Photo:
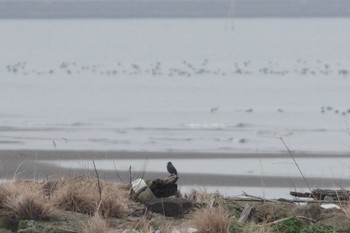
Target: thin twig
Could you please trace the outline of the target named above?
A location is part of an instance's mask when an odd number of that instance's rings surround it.
[[[278,202],[278,201],[270,199],[263,198],[247,194],[248,193],[244,192],[241,194],[246,197],[255,198],[253,199],[258,200],[264,202],[266,201],[271,202]]]
[[[97,180],[97,184],[99,193],[100,203],[102,199],[102,187],[101,187],[99,175],[95,164],[95,162],[93,159],[93,164]]]
[[[132,169],[130,164],[129,169],[129,183],[131,187],[132,185]]]
[[[24,162],[24,161],[23,159],[17,167],[15,171],[13,176],[13,180],[15,180],[17,176],[18,171],[21,166]]]
[[[282,202],[295,203],[308,203],[327,204],[336,204],[339,202],[337,201],[329,201],[311,200],[305,200],[287,199],[280,198],[278,199],[270,199],[254,198],[254,196],[250,197],[252,198],[231,198],[228,200],[233,200],[238,202],[273,202],[278,203]],[[248,195],[247,197],[249,197]]]
[[[137,178],[142,178],[143,179],[145,174],[146,168],[148,164],[148,159],[145,159],[145,161],[142,168],[141,169],[138,175],[137,174]]]
[[[312,192],[312,191],[309,184],[308,183],[305,176],[304,175],[295,158],[293,154],[289,148],[286,144],[282,137],[280,137],[280,139],[284,145],[288,152],[294,162],[294,163],[302,177],[312,196],[316,199],[316,198]]]
[[[122,183],[126,184],[126,182],[120,177],[122,176],[120,176],[115,164],[115,162],[113,159],[113,163],[116,174],[119,179]]]
[[[335,190],[337,198],[338,204],[340,206],[342,206],[341,200],[339,196],[339,194],[337,190]],[[349,214],[345,211],[345,208],[341,208],[344,213],[347,217],[348,218],[350,218]]]
[[[37,166],[37,159],[36,161],[37,157],[37,152],[35,153],[34,164],[34,182],[36,180],[36,176]]]
[[[270,225],[271,225],[286,221],[291,219],[294,218],[302,219],[307,220],[314,223],[316,222],[316,220],[302,216],[292,216],[290,217],[283,218],[269,223],[267,224]]]
[[[263,195],[264,199],[266,197],[265,192],[265,186],[263,176],[264,170],[263,172],[263,167],[261,162],[261,158],[259,158],[259,161],[261,169],[260,181],[262,189],[263,189],[262,192],[263,190]]]

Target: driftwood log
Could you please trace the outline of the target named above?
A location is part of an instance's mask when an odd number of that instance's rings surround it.
[[[177,217],[181,217],[190,210],[194,207],[192,202],[186,199],[182,198],[173,198],[170,196],[177,196],[178,192],[178,186],[176,183],[179,177],[175,175],[171,175],[163,179],[147,180],[146,183],[149,188],[156,198],[154,198],[146,202],[145,204],[150,211],[162,214],[166,216]]]
[[[177,217],[181,217],[186,213],[190,211],[193,207],[193,203],[190,201],[186,199],[182,198],[157,198],[152,200],[146,204],[148,209],[150,211],[162,214],[166,216]]]
[[[348,201],[350,196],[350,191],[346,190],[340,190],[322,189],[313,189],[311,193],[309,192],[296,192],[292,191],[291,190],[290,195],[297,197],[312,198],[316,200],[333,200],[338,201],[336,200]]]
[[[177,192],[178,186],[176,183],[178,179],[178,176],[174,175],[170,175],[164,179],[147,180],[146,183],[149,187],[153,193],[157,198],[163,198],[172,196],[177,195]]]

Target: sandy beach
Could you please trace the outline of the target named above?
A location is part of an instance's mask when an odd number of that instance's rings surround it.
[[[1,168],[1,175],[2,179],[11,179],[15,177],[22,179],[42,179],[54,176],[71,176],[86,175],[95,177],[95,169],[87,168],[76,169],[60,167],[43,161],[51,161],[56,162],[74,160],[92,160],[96,161],[103,160],[113,160],[116,164],[122,160],[144,159],[146,161],[151,161],[157,159],[164,159],[164,161],[175,159],[196,159],[200,158],[199,162],[208,159],[222,159],[235,158],[251,160],[268,157],[277,159],[288,156],[287,152],[283,153],[260,154],[248,153],[227,154],[213,153],[170,152],[137,152],[115,151],[74,151],[52,150],[0,150]],[[179,185],[194,185],[203,187],[210,186],[251,187],[264,187],[268,188],[277,187],[289,188],[298,187],[306,187],[305,180],[301,175],[293,177],[285,176],[245,175],[215,174],[204,173],[198,174],[181,172],[181,167],[178,167],[179,175]],[[306,177],[308,183],[313,189],[320,186],[327,187],[346,187],[350,186],[350,179],[347,177],[340,178],[328,177]],[[97,169],[100,177],[109,180],[114,180],[120,182],[128,182],[130,178],[129,171],[105,170],[101,170]],[[149,171],[146,166],[144,171],[132,171],[134,179],[142,177],[146,179],[161,178],[168,176],[164,165],[164,172],[159,172]],[[346,158],[348,154],[323,154],[297,153],[293,156],[297,159],[308,157],[316,160],[328,158]],[[210,169],[207,166],[202,169]],[[202,165],[198,162],[198,166]]]

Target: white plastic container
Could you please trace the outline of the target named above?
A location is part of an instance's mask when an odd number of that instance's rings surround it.
[[[156,197],[147,185],[143,179],[137,179],[132,182],[132,187],[138,199],[143,202],[147,202],[156,198]]]

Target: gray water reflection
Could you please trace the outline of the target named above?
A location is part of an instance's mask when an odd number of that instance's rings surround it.
[[[172,159],[172,162],[176,167],[179,173],[196,174],[211,174],[234,175],[274,176],[283,177],[299,177],[303,176],[307,177],[340,178],[350,177],[350,158],[298,158],[297,163],[302,173],[301,174],[296,165],[291,158],[272,158],[256,159],[258,158],[246,159],[235,158],[233,159]],[[127,171],[131,165],[132,170],[137,171],[145,170],[147,172],[162,172],[166,173],[165,167],[168,160],[164,159],[154,159],[150,160],[138,159],[132,159],[130,160],[96,160],[95,163],[98,170],[110,170]],[[80,169],[92,169],[93,165],[92,160],[47,160],[42,162],[56,165],[67,168]]]

